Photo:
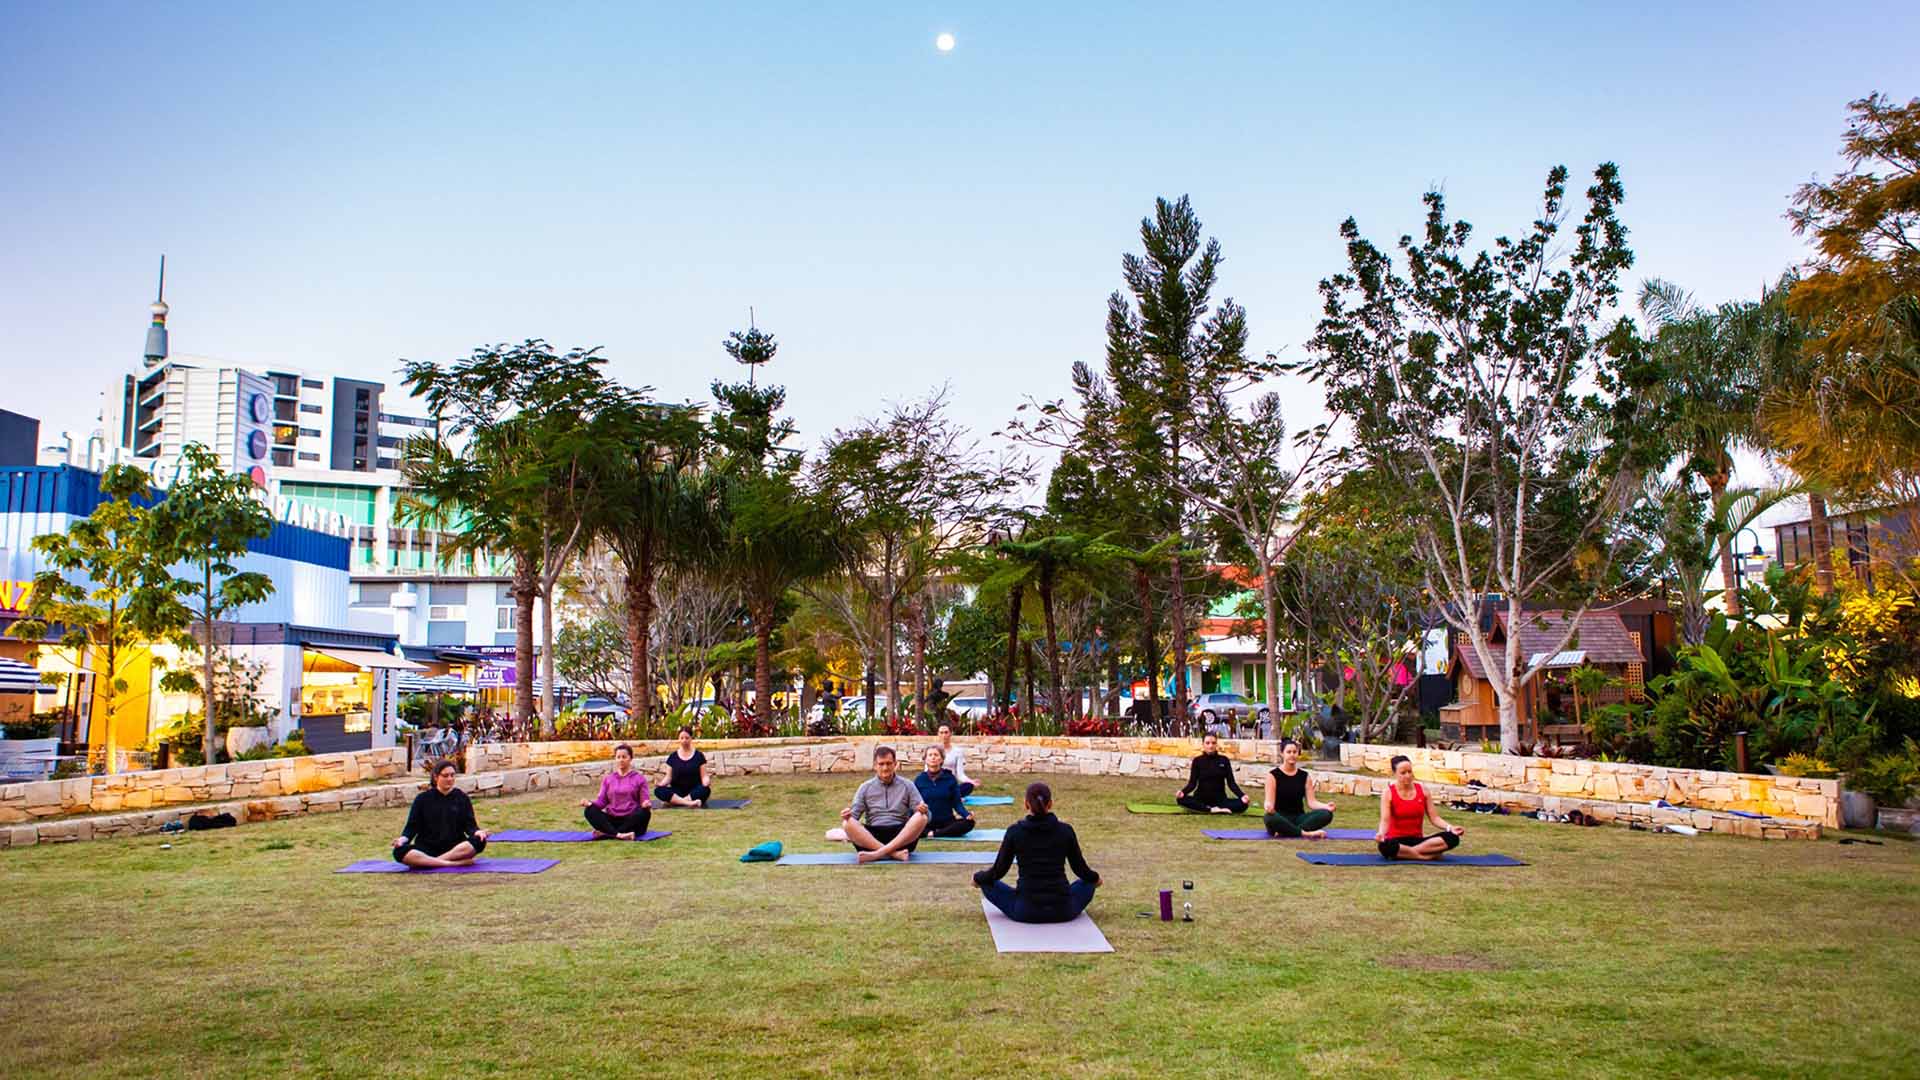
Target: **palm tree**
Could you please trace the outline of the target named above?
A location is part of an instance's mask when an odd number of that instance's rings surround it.
[[[1109,556],[1104,537],[1088,537],[1080,534],[1049,531],[1028,539],[1004,539],[993,546],[1006,562],[991,584],[1009,590],[1030,585],[1040,601],[1043,619],[1050,700],[1061,721],[1071,720],[1077,709],[1077,700],[1071,709],[1062,693],[1064,685],[1055,602],[1059,591],[1072,578],[1086,573]]]
[[[1719,501],[1731,481],[1734,449],[1756,442],[1757,417],[1763,390],[1765,331],[1768,321],[1763,302],[1730,302],[1713,309],[1703,308],[1678,285],[1652,278],[1644,283],[1638,303],[1653,332],[1653,354],[1664,376],[1651,387],[1652,402],[1663,416],[1683,473],[1706,483],[1709,504]],[[1738,614],[1740,601],[1731,584],[1734,579],[1731,537],[1721,535],[1716,543],[1729,612]]]
[[[630,701],[634,715],[644,723],[651,721],[655,681],[651,653],[655,580],[661,569],[702,559],[711,547],[715,474],[700,469],[703,448],[701,423],[690,408],[655,403],[639,392],[612,390],[599,418],[607,473],[605,497],[597,501],[595,532],[624,568],[630,651]]]
[[[1710,507],[1702,508],[1683,480],[1655,480],[1648,485],[1648,500],[1658,511],[1663,572],[1670,574],[1681,596],[1681,632],[1686,643],[1696,645],[1704,641],[1709,621],[1706,585],[1718,553],[1764,512],[1798,492],[1796,487],[1730,488],[1714,499]],[[1735,578],[1729,572],[1724,589],[1731,597]]]
[[[722,523],[715,561],[724,574],[740,587],[755,637],[756,718],[762,725],[771,725],[772,643],[779,604],[793,588],[809,580],[826,577],[846,567],[850,545],[838,510],[823,493],[802,487],[791,470],[777,469],[763,472],[743,471],[727,475],[721,501]]]

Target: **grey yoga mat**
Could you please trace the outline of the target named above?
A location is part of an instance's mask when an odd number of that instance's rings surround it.
[[[1319,865],[1354,866],[1482,866],[1510,867],[1527,865],[1524,861],[1502,854],[1448,855],[1436,860],[1386,859],[1375,853],[1338,853],[1301,851],[1296,854],[1300,859]]]
[[[1284,840],[1301,841],[1301,837],[1282,837],[1269,834],[1263,829],[1211,830],[1202,830],[1207,837],[1220,840],[1239,840],[1248,841],[1271,840]],[[1362,829],[1330,829],[1326,830],[1325,840],[1373,840],[1374,832]]]
[[[602,837],[590,830],[502,830],[490,834],[488,840],[500,842],[589,842],[599,839],[614,840],[614,837]],[[649,831],[634,838],[637,842],[657,840],[671,835],[671,831]]]
[[[1105,953],[1115,951],[1104,935],[1084,911],[1068,923],[1024,923],[1013,920],[982,897],[982,905],[997,951],[1004,953],[1019,952]]]
[[[915,851],[906,865],[947,864],[993,865],[996,857],[995,853],[980,851]],[[775,865],[903,865],[897,860],[891,858],[860,864],[852,851],[792,854],[780,858]]]
[[[963,842],[968,841],[997,843],[1004,840],[1006,830],[1002,828],[981,829],[977,828],[968,833],[958,836],[946,837],[923,834],[920,839],[924,842],[934,841],[947,842]]]
[[[558,859],[489,859],[483,858],[464,865],[426,868],[409,867],[387,858],[361,860],[335,871],[336,873],[421,874],[438,873],[461,874],[478,873],[533,874],[545,871],[558,863]]]

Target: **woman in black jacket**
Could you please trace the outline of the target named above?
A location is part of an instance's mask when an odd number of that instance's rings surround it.
[[[1089,904],[1101,879],[1084,861],[1073,827],[1058,820],[1051,811],[1053,797],[1047,784],[1035,782],[1026,789],[1025,802],[1030,815],[1009,827],[992,868],[975,873],[973,879],[986,899],[1015,921],[1034,923],[1066,922],[1075,919]],[[1017,886],[1010,887],[1001,880],[1017,859],[1020,870]],[[1064,870],[1070,865],[1078,879],[1069,884]]]
[[[393,857],[398,862],[418,869],[470,864],[486,846],[486,832],[478,827],[468,794],[455,787],[455,766],[451,760],[443,759],[433,765],[432,786],[415,797],[401,835],[394,842]]]
[[[1176,794],[1176,803],[1190,811],[1239,814],[1246,811],[1250,803],[1250,797],[1240,789],[1234,777],[1232,760],[1218,752],[1218,739],[1213,733],[1206,733],[1202,739],[1202,753],[1193,760],[1187,784]],[[1228,787],[1233,791],[1231,797],[1227,793]]]

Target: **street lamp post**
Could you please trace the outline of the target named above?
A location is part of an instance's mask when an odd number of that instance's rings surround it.
[[[1750,533],[1754,534],[1754,546],[1750,555],[1737,553],[1733,561],[1734,575],[1734,594],[1737,599],[1744,588],[1745,564],[1749,558],[1763,562],[1766,558],[1766,553],[1761,544],[1759,535],[1756,530],[1747,527],[1739,530],[1735,537],[1736,545],[1742,535]]]

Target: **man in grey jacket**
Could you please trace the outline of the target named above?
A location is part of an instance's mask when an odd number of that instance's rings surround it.
[[[858,860],[864,863],[886,858],[907,862],[929,820],[927,807],[915,784],[897,775],[897,760],[893,748],[880,746],[875,748],[873,760],[874,776],[861,784],[849,805],[841,811],[841,832],[845,840],[858,848]]]

